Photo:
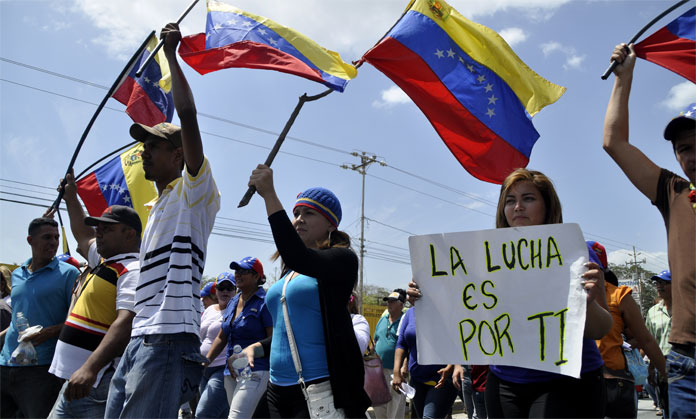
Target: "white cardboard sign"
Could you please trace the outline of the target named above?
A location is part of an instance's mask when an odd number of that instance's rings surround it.
[[[582,340],[585,320],[586,296],[581,281],[589,254],[578,224],[551,224],[538,226],[416,236],[409,237],[409,243],[413,276],[423,294],[414,307],[417,332],[418,360],[419,364],[492,364],[518,366],[579,377],[582,358]]]

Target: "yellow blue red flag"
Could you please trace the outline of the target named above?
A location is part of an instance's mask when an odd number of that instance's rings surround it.
[[[347,83],[358,74],[354,66],[343,61],[338,53],[325,49],[309,38],[294,30],[279,24],[267,18],[255,15],[219,1],[208,0],[207,5],[208,9],[206,33],[189,36],[182,39],[179,49],[179,56],[201,75],[226,68],[253,68],[274,70],[291,74],[322,83],[337,91],[344,91]]]
[[[142,162],[143,143],[139,143],[77,181],[78,193],[91,216],[100,216],[106,208],[112,205],[122,205],[134,208],[138,214],[144,227],[147,222],[149,210],[144,205],[157,197],[157,192],[153,183],[145,179]]]
[[[530,69],[495,31],[465,18],[443,0],[412,0],[403,16],[379,43],[362,57],[394,81],[414,102],[422,111],[450,150],[467,171],[481,180],[500,184],[513,169],[527,166],[532,148],[539,136],[530,118],[545,106],[554,102],[564,93],[565,89],[546,80]]]
[[[154,59],[145,69],[140,77],[136,77],[136,72],[158,44],[158,39],[153,35],[149,40],[146,47],[121,84],[113,94],[113,98],[126,105],[126,112],[134,122],[144,124],[148,126],[153,126],[163,122],[171,122],[174,110],[173,97],[171,91],[171,76],[168,62],[161,48]]]

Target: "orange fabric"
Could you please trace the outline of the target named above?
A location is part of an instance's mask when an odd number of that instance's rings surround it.
[[[621,334],[625,327],[619,306],[623,298],[630,295],[632,291],[630,287],[624,286],[617,287],[609,283],[605,283],[607,301],[613,321],[610,331],[600,340],[595,340],[606,367],[616,370],[622,370],[626,368],[625,359],[622,348],[623,340]]]

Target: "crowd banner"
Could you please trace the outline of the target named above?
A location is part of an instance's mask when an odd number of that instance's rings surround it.
[[[417,331],[418,364],[488,364],[517,366],[580,377],[586,298],[581,276],[587,269],[584,265],[588,260],[587,247],[578,224],[553,224],[547,225],[413,236],[408,238],[413,276],[423,295],[414,306]]]

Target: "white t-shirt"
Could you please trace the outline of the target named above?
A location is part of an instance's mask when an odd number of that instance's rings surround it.
[[[223,311],[217,309],[220,307],[216,304],[213,304],[206,309],[202,315],[200,331],[200,335],[202,343],[200,348],[202,356],[206,356],[221,329],[221,325],[223,317]],[[226,361],[226,348],[224,348],[217,357],[217,358],[210,363],[209,367],[214,367],[224,365]]]
[[[220,195],[212,175],[207,157],[194,178],[185,167],[183,176],[171,182],[157,199],[147,204],[151,208],[143,236],[140,255],[140,274],[136,291],[135,316],[133,324],[132,336],[159,334],[192,333],[199,337],[201,316],[200,283],[204,267],[208,239],[213,227],[216,215],[220,207]]]

